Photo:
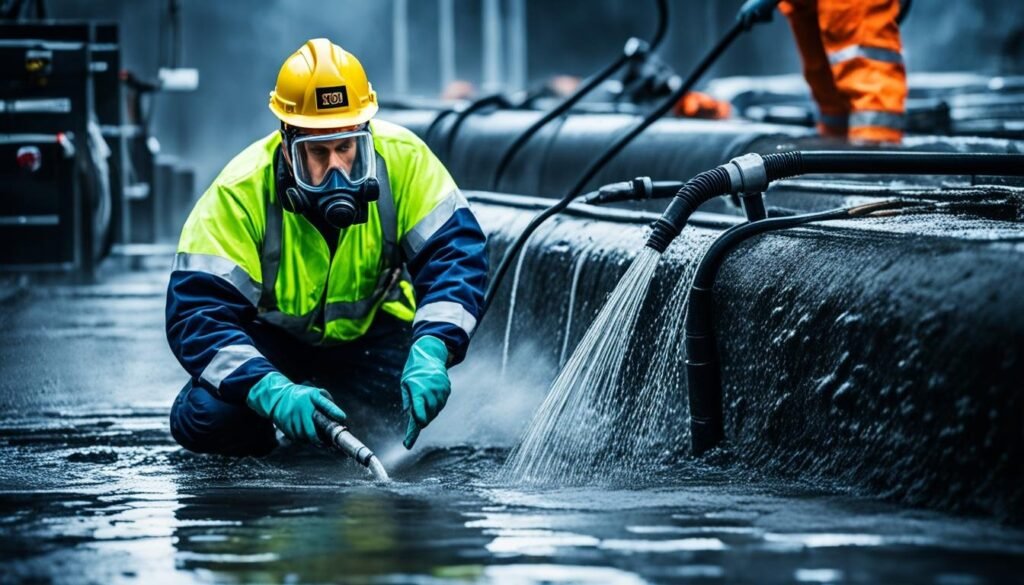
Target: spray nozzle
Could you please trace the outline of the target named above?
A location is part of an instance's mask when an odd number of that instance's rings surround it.
[[[331,420],[321,412],[317,411],[313,415],[314,423],[318,428],[329,440],[328,444],[348,455],[361,465],[367,467],[379,481],[388,481],[389,477],[383,467],[369,448],[358,439],[344,426]]]
[[[617,202],[655,199],[672,197],[684,183],[677,181],[653,181],[650,177],[642,176],[631,180],[613,183],[602,186],[598,190],[583,197],[580,201],[587,204],[603,204]]]

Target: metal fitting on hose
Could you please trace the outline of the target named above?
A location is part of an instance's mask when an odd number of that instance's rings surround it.
[[[350,433],[347,428],[340,425],[335,425],[330,429],[331,439],[331,443],[350,456],[354,459],[361,465],[368,466],[370,460],[374,455],[372,451]]]
[[[766,190],[769,183],[763,157],[755,153],[750,153],[732,159],[723,167],[729,174],[732,194],[753,193],[760,193]]]

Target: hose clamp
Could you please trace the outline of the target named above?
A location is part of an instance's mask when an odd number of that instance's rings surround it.
[[[732,193],[760,193],[766,190],[768,186],[768,180],[763,158],[755,153],[750,153],[732,159],[728,164],[724,165],[730,179]]]

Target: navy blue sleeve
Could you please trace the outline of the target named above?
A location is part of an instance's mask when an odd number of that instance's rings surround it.
[[[438,229],[430,237],[407,264],[416,294],[418,309],[414,320],[413,337],[418,338],[425,335],[435,336],[443,341],[449,350],[449,366],[463,361],[472,334],[477,322],[483,315],[483,304],[488,272],[488,264],[485,250],[486,238],[477,220],[468,208],[460,208]]]
[[[211,274],[191,271],[176,271],[171,274],[166,307],[166,333],[171,350],[180,363],[191,376],[225,401],[244,404],[250,388],[268,373],[276,371],[272,364],[256,349],[244,326],[256,317],[256,309],[247,298],[228,282]]]

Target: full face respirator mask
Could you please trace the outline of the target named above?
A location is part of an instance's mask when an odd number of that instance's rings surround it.
[[[327,134],[299,134],[289,129],[284,129],[284,146],[289,154],[295,185],[286,189],[281,199],[283,208],[288,211],[307,215],[317,215],[334,228],[340,229],[367,222],[369,202],[378,200],[380,189],[376,174],[376,157],[371,133],[365,125],[359,129]]]

